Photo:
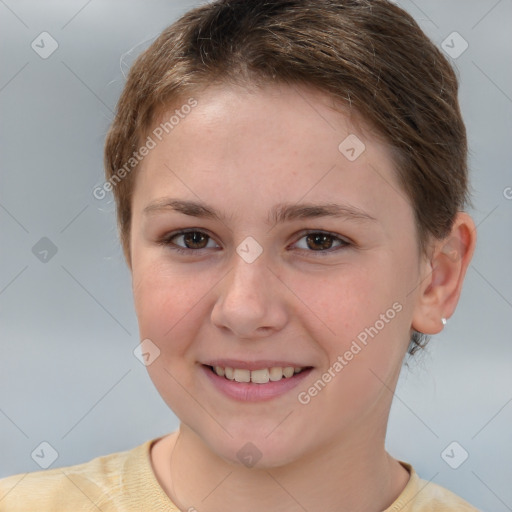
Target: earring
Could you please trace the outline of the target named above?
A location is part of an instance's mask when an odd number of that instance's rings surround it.
[[[443,325],[444,326],[445,326],[447,322],[447,320],[444,316],[442,319],[441,317],[441,321]]]

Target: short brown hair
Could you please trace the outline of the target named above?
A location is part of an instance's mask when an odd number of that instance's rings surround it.
[[[414,211],[420,252],[424,253],[431,237],[442,239],[449,234],[456,214],[469,203],[466,132],[458,104],[458,82],[451,65],[408,13],[385,0],[218,0],[191,10],[162,32],[149,48],[140,55],[130,70],[125,87],[118,102],[116,115],[107,136],[105,150],[106,179],[113,184],[121,240],[126,259],[130,261],[129,246],[134,172],[123,173],[123,179],[112,180],[141,144],[156,120],[169,106],[215,82],[248,85],[278,83],[309,86],[326,93],[339,103],[352,109],[388,143],[395,156],[397,178]],[[413,345],[420,345],[422,338],[414,332]]]

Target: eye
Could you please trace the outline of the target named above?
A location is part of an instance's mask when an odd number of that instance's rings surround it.
[[[168,246],[174,251],[186,253],[184,252],[198,251],[202,249],[214,248],[218,246],[208,234],[202,231],[191,229],[178,232],[167,236],[158,242],[162,245]]]
[[[351,243],[331,233],[320,231],[310,231],[302,236],[294,245],[299,246],[299,249],[309,252],[332,252],[350,245]]]
[[[203,249],[210,249],[219,247],[209,234],[196,229],[190,229],[172,233],[164,237],[158,243],[178,252],[191,254],[191,253],[200,251]],[[331,253],[350,245],[351,243],[334,234],[322,231],[310,231],[304,233],[294,245],[298,249],[306,252]]]

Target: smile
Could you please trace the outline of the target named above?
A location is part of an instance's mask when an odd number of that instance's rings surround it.
[[[217,375],[231,381],[234,381],[240,383],[247,383],[266,384],[269,382],[276,382],[286,378],[290,378],[304,370],[304,367],[293,367],[289,366],[285,367],[275,367],[252,370],[217,366],[210,366],[209,368]]]
[[[301,366],[298,361],[282,360],[271,360],[247,361],[236,359],[218,359],[203,362],[200,366],[201,370],[200,374],[204,376],[216,391],[229,398],[242,402],[256,402],[270,400],[289,393],[309,376],[314,369],[312,366]]]

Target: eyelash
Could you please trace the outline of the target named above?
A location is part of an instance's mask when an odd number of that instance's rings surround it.
[[[191,253],[198,253],[209,248],[195,249],[181,247],[171,242],[172,239],[190,233],[199,233],[205,235],[210,240],[214,239],[207,232],[193,228],[172,233],[157,241],[157,243],[181,254],[191,255]],[[353,244],[347,240],[340,237],[335,234],[321,230],[308,230],[301,232],[301,236],[296,240],[295,244],[303,238],[312,234],[328,235],[335,242],[341,242],[341,245],[337,246],[337,247],[324,250],[312,251],[314,250],[299,249],[299,251],[304,252],[322,255],[323,256],[348,247]]]

